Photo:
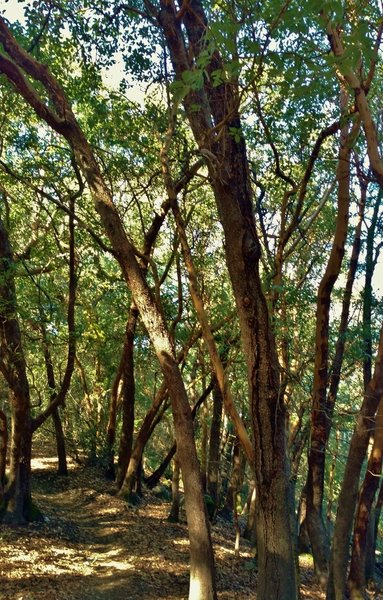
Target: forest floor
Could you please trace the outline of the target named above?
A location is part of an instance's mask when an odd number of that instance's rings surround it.
[[[33,499],[44,514],[44,521],[21,527],[2,526],[0,530],[0,600],[186,600],[188,592],[188,540],[185,520],[176,525],[167,521],[170,504],[149,494],[138,507],[129,508],[123,500],[113,494],[112,486],[96,468],[79,467],[71,461],[69,477],[55,475],[56,459],[40,451],[33,459]],[[222,600],[256,600],[256,577],[252,548],[247,541],[241,539],[239,557],[234,556],[235,532],[232,524],[221,521],[212,527],[217,573],[218,597]],[[305,600],[324,600],[324,595],[313,581],[311,564],[307,558],[301,562],[302,596]]]

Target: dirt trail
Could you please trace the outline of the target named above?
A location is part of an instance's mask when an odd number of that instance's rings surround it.
[[[104,480],[96,469],[83,469],[71,464],[69,477],[65,478],[55,476],[55,458],[36,456],[33,462],[33,498],[44,514],[44,522],[31,524],[25,527],[0,527],[0,600],[186,600],[188,592],[188,543],[186,523],[173,524],[166,521],[170,505],[150,495],[139,507],[129,509],[122,500],[112,494],[112,484]],[[243,541],[240,557],[234,559],[234,531],[230,524],[222,523],[213,527],[219,595],[220,600],[255,600],[256,575],[249,546]]]

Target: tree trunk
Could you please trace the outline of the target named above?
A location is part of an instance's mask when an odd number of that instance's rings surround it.
[[[208,422],[207,424],[208,416],[208,410],[205,404],[200,412],[202,412],[201,419],[202,420],[201,427],[201,438],[200,445],[201,443],[200,464],[202,481],[203,489],[206,495],[207,489],[207,460],[208,438]]]
[[[243,481],[246,462],[243,458],[241,451],[241,446],[238,437],[236,436],[233,446],[232,468],[231,473],[230,480],[226,495],[225,505],[222,512],[231,518],[233,518],[233,512],[234,514],[236,496],[242,485]]]
[[[122,425],[118,459],[117,478],[116,478],[119,489],[122,485],[131,459],[133,442],[134,428],[135,383],[134,368],[134,340],[138,314],[136,307],[132,305],[126,327],[123,354],[121,361],[122,367]],[[142,450],[135,465],[135,474],[142,455]]]
[[[114,460],[116,436],[117,416],[120,391],[126,339],[124,339],[124,344],[117,370],[115,374],[111,388],[111,393],[109,407],[109,413],[106,431],[106,463],[105,476],[109,479],[114,480],[116,476]]]
[[[43,309],[39,307],[41,320],[40,324],[44,353],[44,358],[48,387],[50,391],[50,407],[33,420],[32,427],[33,433],[51,414],[54,423],[58,462],[58,475],[67,476],[68,472],[64,433],[58,407],[64,405],[66,395],[69,390],[74,368],[76,350],[75,323],[75,307],[77,284],[75,246],[75,231],[74,220],[76,199],[82,195],[83,185],[77,168],[72,158],[72,163],[79,182],[79,190],[70,196],[69,203],[70,212],[69,221],[69,257],[68,261],[69,273],[67,318],[68,338],[68,344],[67,361],[64,376],[59,390],[57,389],[51,353],[44,322]]]
[[[225,237],[226,260],[233,288],[240,323],[243,348],[247,361],[256,471],[256,480],[258,500],[259,572],[258,600],[294,600],[298,595],[294,556],[294,544],[288,512],[289,503],[289,483],[285,425],[285,408],[280,397],[280,376],[276,348],[265,297],[263,293],[259,271],[260,245],[256,231],[248,164],[245,143],[242,137],[235,139],[231,131],[241,131],[240,117],[237,110],[238,102],[237,90],[231,82],[212,87],[210,76],[212,72],[223,67],[220,55],[214,52],[206,69],[207,75],[203,89],[189,91],[184,100],[184,106],[201,153],[206,158],[212,187]],[[207,25],[206,17],[200,0],[190,0],[182,9],[181,17],[177,19],[174,4],[168,0],[161,0],[159,12],[155,14],[166,40],[177,79],[182,80],[182,74],[192,69],[204,45],[204,37]],[[188,48],[184,39],[184,32],[188,38]]]
[[[62,425],[62,421],[57,407],[52,414],[52,418],[54,423],[56,443],[58,462],[57,474],[60,476],[67,476],[68,474],[67,460],[64,431]]]
[[[358,210],[358,220],[355,229],[354,237],[351,255],[342,302],[342,308],[337,340],[334,355],[331,366],[331,373],[327,401],[327,409],[332,419],[332,416],[337,396],[340,379],[346,341],[346,337],[349,321],[353,287],[359,260],[361,245],[361,236],[364,219],[366,202],[367,188],[366,182],[359,176],[360,189],[361,195]],[[371,365],[370,363],[369,377],[366,386],[371,378]],[[363,305],[363,314],[365,307],[365,299]],[[327,436],[329,436],[330,430],[329,426]]]
[[[31,447],[32,437],[29,388],[18,320],[16,310],[16,293],[13,275],[14,269],[12,252],[7,232],[2,221],[0,220],[0,354],[0,369],[9,386],[10,392],[11,416],[12,420],[9,475],[3,498],[3,520],[9,523],[18,524],[26,523],[31,517]]]
[[[54,424],[58,462],[58,468],[57,473],[61,476],[67,476],[68,474],[66,453],[64,432],[63,431],[60,415],[56,406],[52,413],[52,419]],[[41,320],[40,327],[42,335],[42,340],[44,351],[44,360],[48,387],[50,391],[51,402],[53,402],[57,396],[55,376],[54,373],[50,349],[43,320]]]
[[[130,342],[131,335],[130,331],[135,331],[135,324],[133,324],[133,314],[138,320],[139,312],[133,303],[130,309],[130,314],[127,321],[125,339],[118,369],[113,382],[109,412],[109,418],[107,428],[107,447],[108,463],[106,471],[107,478],[115,478],[114,459],[114,450],[116,427],[118,396],[120,383],[123,376],[124,366],[126,362],[131,362],[125,358],[130,352],[131,340]],[[146,269],[151,251],[161,227],[170,208],[170,203],[168,198],[163,203],[160,210],[156,213],[151,225],[145,236],[144,246],[141,260],[144,271]],[[193,169],[189,173],[182,176],[174,186],[178,192],[185,185],[193,175]],[[118,482],[119,488],[122,484],[122,479],[126,473],[130,458],[131,449],[125,464],[121,464],[118,475]],[[128,400],[127,406],[131,405]]]
[[[7,456],[8,440],[7,419],[6,414],[0,409],[0,511],[6,482],[6,460]]]
[[[170,513],[168,519],[171,522],[179,522],[180,500],[180,493],[179,489],[180,477],[180,468],[179,463],[176,455],[174,458],[174,463],[172,481],[172,503]]]
[[[211,520],[215,519],[219,505],[219,500],[220,496],[219,491],[220,463],[221,426],[223,402],[222,394],[215,378],[214,382],[213,395],[213,412],[210,430],[208,467],[208,477],[207,475],[208,486],[207,490],[212,502]]]
[[[346,592],[346,582],[349,553],[349,545],[352,525],[358,493],[360,473],[369,443],[371,429],[373,428],[374,416],[383,393],[383,325],[380,334],[380,338],[373,376],[365,391],[362,406],[359,413],[351,440],[348,456],[338,501],[338,507],[334,530],[332,553],[331,557],[329,582],[327,590],[327,600],[343,600]]]
[[[370,537],[366,553],[366,565],[365,574],[367,583],[371,583],[375,581],[376,556],[377,536],[378,538],[380,516],[383,503],[383,481],[381,477],[381,481],[378,495],[373,513],[370,519],[371,525],[369,528]]]
[[[128,366],[128,372],[127,376],[129,377],[129,364],[133,361],[133,356],[130,360],[129,355],[133,349],[130,332],[132,329],[135,330],[135,323],[133,327],[132,319],[138,319],[139,314],[133,303],[131,306],[125,330],[123,347],[120,358],[119,364],[112,385],[111,392],[111,396],[109,408],[109,415],[106,433],[106,450],[107,456],[106,477],[110,479],[116,479],[114,460],[117,416],[119,398],[125,365]],[[127,451],[126,465],[122,462],[120,471],[123,479],[129,462],[131,449]],[[123,405],[130,406],[129,400]],[[126,460],[121,457],[121,461]],[[119,488],[122,482],[120,480]],[[124,432],[124,424],[122,428]],[[129,418],[126,420],[129,422]]]
[[[77,284],[75,248],[75,228],[74,224],[75,214],[75,202],[81,196],[83,189],[83,184],[77,167],[72,156],[72,164],[79,182],[79,190],[71,195],[69,199],[70,214],[69,217],[69,255],[68,260],[69,272],[67,318],[68,341],[67,348],[67,358],[64,375],[59,389],[56,389],[56,384],[50,352],[45,330],[43,326],[41,327],[43,336],[44,352],[44,356],[47,374],[47,380],[51,393],[50,402],[47,408],[32,420],[31,428],[33,433],[39,427],[52,415],[56,413],[54,418],[56,433],[58,455],[59,457],[59,468],[60,474],[67,475],[67,469],[64,436],[60,417],[57,411],[58,407],[64,404],[65,399],[70,387],[76,356],[75,308]]]
[[[350,135],[346,124],[341,133],[337,172],[338,194],[338,201],[336,226],[332,248],[326,269],[319,286],[317,301],[316,324],[316,338],[310,446],[308,460],[308,470],[306,486],[307,498],[307,525],[314,561],[315,573],[322,586],[326,586],[328,577],[329,543],[327,531],[323,518],[323,505],[325,462],[325,451],[331,426],[332,408],[327,402],[328,368],[328,348],[331,295],[335,283],[339,275],[344,254],[347,235],[350,198]],[[346,95],[342,94],[342,107],[347,101]]]
[[[374,584],[375,572],[375,566],[376,536],[376,516],[375,503],[370,510],[369,520],[367,532],[364,566],[365,566],[364,571],[365,582],[367,586]]]
[[[376,258],[374,261],[374,249],[376,232],[383,194],[383,189],[380,189],[376,199],[370,224],[367,231],[366,246],[365,273],[365,281],[363,293],[363,342],[364,348],[363,369],[364,387],[366,388],[371,379],[372,367],[372,333],[371,329],[372,313],[372,280],[376,264]]]
[[[306,517],[307,513],[307,506],[305,489],[303,489],[301,494],[298,515],[298,550],[299,554],[311,553],[311,546],[310,539],[308,534],[307,525],[307,521]]]
[[[199,288],[198,279],[186,233],[184,221],[180,212],[175,191],[175,186],[172,180],[167,159],[167,150],[164,148],[161,154],[162,158],[164,178],[168,195],[171,200],[171,205],[179,236],[184,260],[188,273],[191,297],[201,327],[203,338],[206,344],[213,369],[222,394],[223,402],[226,414],[230,417],[248,460],[252,466],[254,462],[254,454],[252,445],[242,420],[236,408],[229,383],[227,379],[223,362],[219,354],[217,346],[212,332]]]
[[[334,482],[339,452],[340,438],[340,431],[337,427],[335,437],[335,447],[332,456],[331,464],[329,469],[328,490],[327,497],[328,497],[326,513],[327,523],[327,529],[329,536],[331,531],[329,531],[332,527],[333,522],[333,518],[332,514],[334,499]]]
[[[146,414],[140,429],[137,435],[133,449],[130,456],[128,467],[125,473],[119,469],[117,476],[117,485],[119,486],[120,490],[119,494],[124,497],[129,497],[134,488],[138,466],[141,460],[145,446],[149,439],[151,431],[151,426],[155,417],[166,397],[167,391],[166,385],[164,383],[158,391],[151,407]]]
[[[350,571],[348,580],[348,584],[351,600],[362,600],[365,596],[365,588],[366,584],[365,573],[365,565],[368,534],[370,523],[370,515],[377,489],[379,485],[382,468],[383,444],[383,396],[379,404],[376,417],[373,446],[371,451],[363,484],[359,496],[359,501],[356,513]]]
[[[249,496],[247,504],[247,519],[246,526],[243,533],[243,537],[251,542],[254,546],[256,542],[256,490],[253,481],[249,492]]]

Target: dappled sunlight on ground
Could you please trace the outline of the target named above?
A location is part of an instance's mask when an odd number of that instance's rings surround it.
[[[101,473],[94,468],[79,468],[74,462],[70,462],[70,475],[66,478],[55,476],[56,459],[38,456],[33,459],[33,498],[44,514],[44,522],[30,524],[25,527],[2,527],[0,531],[0,600],[186,600],[188,596],[188,579],[189,544],[184,512],[179,523],[167,522],[170,505],[150,494],[137,506],[131,509],[116,495],[111,483],[103,478]],[[234,556],[235,534],[233,524],[220,520],[211,527],[216,559],[218,595],[221,600],[256,600],[256,569],[252,549],[247,541],[241,539],[239,557]],[[302,574],[302,597],[306,600],[324,600],[325,595],[312,581],[312,559],[304,556],[301,560]]]
[[[167,522],[170,505],[149,494],[138,506],[131,509],[116,495],[112,484],[104,479],[101,473],[94,468],[79,468],[72,460],[69,465],[70,475],[66,478],[56,476],[57,460],[53,457],[43,457],[40,452],[33,460],[33,497],[44,515],[44,522],[31,524],[25,527],[3,527],[0,533],[0,579],[4,581],[0,594],[1,600],[15,600],[21,593],[20,600],[131,600],[182,600],[188,596],[188,578],[189,544],[184,512],[180,523]],[[255,600],[255,569],[249,566],[250,549],[244,545],[240,560],[234,559],[234,531],[231,524],[222,523],[212,527],[216,545],[217,578],[220,599]]]

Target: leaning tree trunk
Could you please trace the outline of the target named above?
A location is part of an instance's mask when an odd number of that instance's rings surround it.
[[[383,189],[380,189],[375,202],[370,224],[367,230],[366,245],[365,274],[365,280],[363,294],[363,344],[364,348],[363,367],[363,373],[364,387],[366,388],[371,379],[372,363],[372,306],[373,302],[372,285],[372,281],[376,264],[377,256],[374,260],[374,250],[376,233],[383,194]]]
[[[383,444],[383,396],[379,404],[376,417],[374,440],[373,446],[371,451],[363,484],[359,496],[359,501],[356,513],[353,541],[352,555],[348,582],[348,586],[351,600],[363,600],[365,597],[365,588],[366,584],[365,573],[367,543],[370,524],[371,513],[376,492],[379,485],[382,468]]]
[[[326,527],[323,518],[323,507],[325,460],[325,451],[331,425],[331,409],[327,402],[329,330],[331,295],[335,283],[339,275],[344,254],[347,235],[350,198],[350,138],[347,124],[341,132],[337,174],[338,194],[338,201],[336,226],[332,248],[326,269],[319,286],[317,301],[316,324],[316,339],[310,445],[308,460],[308,470],[306,486],[307,500],[307,528],[313,553],[315,572],[322,585],[326,585],[328,577],[329,543]],[[345,95],[342,99],[342,106],[347,100]]]
[[[128,465],[124,473],[121,467],[118,469],[117,478],[117,484],[120,489],[119,494],[124,497],[129,497],[134,488],[136,482],[137,472],[143,453],[145,447],[151,434],[153,422],[159,410],[167,395],[167,388],[165,384],[163,384],[158,391],[152,405],[146,414],[140,429],[137,435],[132,452],[130,454]]]
[[[258,600],[294,600],[297,596],[297,585],[294,556],[294,544],[288,512],[289,503],[289,469],[286,449],[285,408],[280,399],[280,378],[278,358],[267,303],[263,292],[259,270],[260,245],[255,228],[252,192],[245,143],[242,137],[235,139],[231,131],[241,131],[241,121],[237,110],[238,100],[236,86],[227,82],[213,88],[210,75],[224,66],[218,53],[214,52],[206,69],[207,76],[202,89],[189,91],[184,99],[184,107],[201,154],[206,158],[210,179],[225,237],[226,259],[234,293],[240,323],[243,348],[247,363],[255,458],[255,471],[258,499],[258,539],[259,563]],[[159,12],[154,10],[153,15],[157,18],[167,44],[177,79],[182,81],[183,74],[192,70],[200,53],[205,49],[204,38],[207,26],[207,20],[200,0],[192,0],[184,4],[177,19],[174,3],[167,0],[161,0]],[[189,40],[186,45],[184,34]]]
[[[346,582],[349,553],[349,544],[358,491],[360,473],[369,443],[370,433],[374,423],[374,416],[383,393],[383,325],[381,328],[379,345],[375,365],[374,374],[364,393],[363,403],[358,415],[351,441],[340,493],[338,500],[338,507],[334,530],[332,553],[331,557],[329,582],[327,590],[327,600],[343,600],[346,593]]]
[[[20,47],[0,17],[0,37],[4,50],[0,57],[0,71],[4,73],[19,92],[41,118],[58,133],[64,136],[73,150],[75,158],[86,180],[96,208],[125,278],[149,335],[165,378],[171,400],[178,454],[183,478],[185,497],[185,505],[190,541],[190,581],[189,600],[212,600],[216,598],[214,559],[208,519],[205,506],[195,443],[192,416],[185,388],[162,312],[152,295],[136,257],[136,251],[123,226],[109,190],[99,168],[93,152],[74,115],[63,90],[45,65],[41,65]],[[43,87],[53,106],[48,108],[36,88],[32,86],[31,80]],[[28,74],[30,81],[26,82],[24,73]]]
[[[168,161],[166,144],[163,146],[161,154],[163,169],[163,174],[167,192],[171,202],[171,206],[178,232],[184,261],[188,273],[191,298],[202,330],[202,335],[209,353],[211,364],[216,376],[217,383],[221,391],[225,411],[232,421],[245,453],[250,464],[254,463],[254,454],[252,445],[243,422],[236,408],[229,383],[226,376],[224,364],[220,356],[212,331],[199,287],[198,280],[191,251],[186,234],[185,223],[180,211],[177,199],[176,190],[171,175]],[[172,133],[172,127],[170,127],[169,138]]]
[[[185,504],[190,542],[190,583],[189,596],[190,600],[208,600],[216,598],[214,560],[207,516],[204,501],[197,455],[195,446],[193,425],[190,407],[182,378],[161,310],[156,304],[137,261],[134,249],[124,230],[108,189],[103,179],[90,147],[78,125],[69,107],[65,105],[68,126],[67,138],[73,149],[77,160],[89,185],[95,204],[133,297],[149,335],[164,375],[172,405],[178,456],[182,472],[185,495]]]

